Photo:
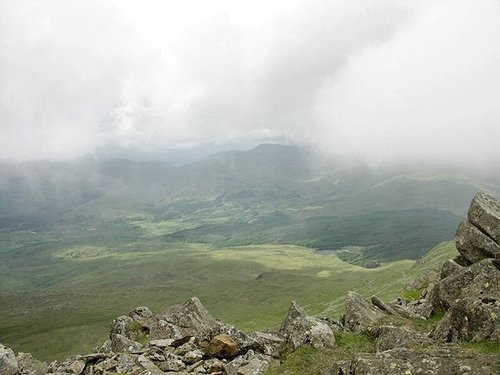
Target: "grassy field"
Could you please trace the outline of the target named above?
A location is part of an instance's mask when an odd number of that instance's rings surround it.
[[[425,263],[416,266],[414,261],[404,260],[386,263],[375,269],[368,269],[345,263],[332,254],[321,254],[309,248],[285,245],[268,245],[216,248],[205,244],[164,242],[159,234],[169,230],[166,226],[150,228],[158,236],[145,232],[140,223],[131,227],[118,226],[101,231],[60,234],[11,233],[0,235],[0,342],[19,351],[31,352],[42,360],[61,359],[70,354],[87,352],[107,338],[109,321],[139,305],[147,305],[157,313],[169,306],[197,295],[215,316],[247,331],[278,327],[285,316],[291,300],[297,300],[309,313],[338,317],[342,314],[344,296],[348,290],[355,290],[367,296],[375,294],[383,298],[393,297],[406,281],[421,272],[424,266],[435,265],[432,254]],[[446,244],[438,253],[439,257],[447,256],[454,251],[452,246]]]

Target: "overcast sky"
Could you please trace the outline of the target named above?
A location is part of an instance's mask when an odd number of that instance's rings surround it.
[[[72,158],[104,151],[163,152],[179,149],[219,149],[236,145],[252,146],[262,142],[304,143],[325,151],[366,157],[369,161],[432,159],[441,161],[500,162],[500,0],[336,1],[331,0],[195,1],[39,1],[1,0],[0,8],[0,158],[20,160],[43,158]]]

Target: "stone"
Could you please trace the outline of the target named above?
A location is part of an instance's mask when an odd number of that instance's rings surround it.
[[[153,318],[153,314],[152,313],[148,307],[140,306],[142,307],[137,307],[130,312],[129,315],[134,321],[146,323],[149,319]]]
[[[385,304],[382,300],[375,296],[372,296],[371,299],[371,303],[375,306],[379,308],[381,310],[391,315],[396,315],[398,314],[396,310],[395,310],[389,305]]]
[[[18,363],[15,356],[13,351],[9,348],[4,346],[5,345],[0,344],[0,374],[5,375],[14,375],[18,372],[19,368]]]
[[[139,343],[119,334],[114,334],[112,335],[111,336],[111,342],[112,350],[115,352],[134,352],[138,351],[142,349],[142,345]]]
[[[48,370],[47,364],[36,359],[29,353],[25,353],[19,352],[16,357],[18,364],[19,372],[24,375],[46,375]]]
[[[221,334],[213,337],[205,351],[206,354],[220,358],[226,358],[235,356],[239,351],[238,343],[230,336],[226,334]]]
[[[258,345],[259,351],[266,355],[270,356],[277,359],[280,355],[283,349],[285,341],[283,337],[277,333],[265,332],[256,332],[250,335],[255,341]]]
[[[453,260],[449,259],[443,263],[441,267],[440,278],[441,280],[450,276],[456,275],[457,274],[463,271],[463,266],[457,263]]]
[[[486,297],[487,298],[477,299],[467,298],[456,301],[447,312],[444,317],[436,328],[431,334],[434,339],[446,342],[457,342],[462,341],[473,342],[477,342],[485,340],[500,341],[500,300]]]
[[[327,323],[324,322],[319,319],[308,316],[302,308],[294,301],[292,301],[288,314],[281,327],[280,333],[285,339],[286,343],[290,345],[294,348],[304,345],[310,345],[317,349],[332,348],[335,346],[335,342],[334,333]]]
[[[447,277],[435,284],[427,299],[432,305],[433,312],[444,311],[448,310],[455,301],[462,298],[483,298],[488,297],[500,300],[500,261],[493,259],[485,259],[468,267],[463,267],[461,272]]]
[[[183,361],[188,364],[193,364],[203,359],[204,355],[204,354],[201,350],[197,349],[196,350],[190,351],[185,354],[184,355],[182,358]]]
[[[491,195],[482,192],[477,194],[476,194],[471,203],[468,213],[468,221],[479,229],[499,245],[500,243],[500,202]]]
[[[404,348],[406,347],[432,343],[432,340],[425,336],[405,327],[387,326],[382,326],[371,332],[376,334],[375,346],[377,351],[384,351],[397,348]]]
[[[150,375],[162,375],[165,373],[160,369],[149,359],[145,356],[143,355],[139,355],[137,359],[137,362],[146,370],[147,370]]]
[[[378,322],[385,317],[384,312],[372,304],[360,295],[357,293],[350,291],[347,295],[345,304],[346,306],[346,311],[344,317],[344,325],[345,329],[354,332],[359,332],[367,330],[372,327]]]
[[[75,359],[77,360],[73,361],[69,367],[71,369],[72,373],[76,375],[80,375],[84,370],[86,365],[86,363],[84,360],[80,359]]]
[[[481,355],[462,349],[447,347],[441,347],[439,348],[431,348],[424,350],[413,350],[405,348],[391,350],[374,353],[361,353],[355,354],[351,363],[350,372],[351,375],[399,375],[404,374],[408,375],[421,374],[443,375],[458,374],[465,374],[464,369],[470,369],[469,375],[497,374],[500,369],[500,358],[496,356]]]
[[[491,258],[500,257],[500,246],[492,239],[482,232],[475,226],[468,222],[462,222],[458,228],[455,237],[455,244],[458,251],[471,262],[475,263],[487,258]]]
[[[263,373],[273,365],[278,362],[272,358],[259,353],[255,353],[253,350],[249,350],[245,355],[237,357],[227,364],[225,366],[225,370],[228,375],[259,375]]]
[[[218,332],[222,324],[212,317],[206,308],[203,306],[198,298],[194,297],[183,304],[174,305],[164,313],[158,316],[158,326],[151,328],[150,335],[151,339],[168,339],[183,340],[190,337],[205,338],[212,337],[214,332]]]

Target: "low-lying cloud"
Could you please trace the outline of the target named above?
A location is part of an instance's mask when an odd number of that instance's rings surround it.
[[[219,149],[225,145],[281,141],[307,144],[322,150],[362,157],[376,163],[394,159],[410,161],[424,159],[442,162],[500,163],[500,42],[500,2],[494,0],[474,1],[284,1],[259,1],[243,4],[234,1],[140,2],[117,1],[2,1],[0,5],[0,158],[18,160],[48,158],[69,158],[115,149],[137,152],[159,152],[195,148]]]

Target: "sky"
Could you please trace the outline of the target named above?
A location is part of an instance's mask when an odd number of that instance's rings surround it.
[[[0,5],[0,159],[17,160],[77,158],[88,155],[184,153],[250,147],[265,142],[305,145],[324,152],[354,156],[376,164],[394,160],[415,162],[419,160],[497,166],[500,161],[500,0],[340,1],[336,0],[170,1],[99,1],[1,0]]]

